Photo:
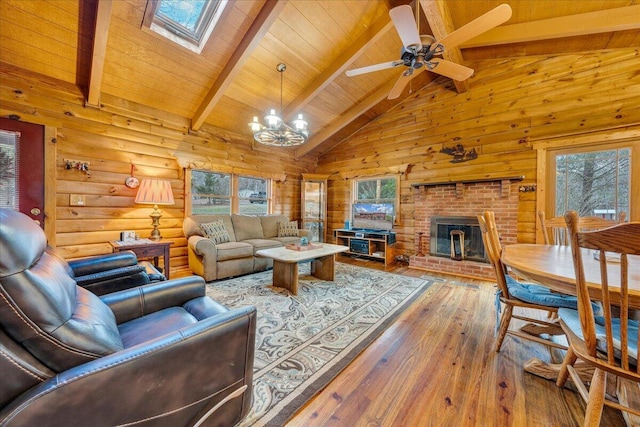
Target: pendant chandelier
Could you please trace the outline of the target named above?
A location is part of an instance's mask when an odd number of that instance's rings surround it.
[[[264,117],[266,125],[262,125],[258,120],[257,116],[253,116],[253,122],[249,123],[254,135],[254,140],[261,144],[282,147],[295,146],[303,144],[307,141],[309,134],[307,127],[307,123],[303,118],[302,114],[299,114],[297,119],[292,121],[292,126],[287,125],[281,117],[277,115],[275,109],[271,109],[268,115]],[[283,92],[283,74],[287,66],[283,63],[279,63],[276,68],[280,75],[281,84],[280,91],[280,113],[282,116]]]

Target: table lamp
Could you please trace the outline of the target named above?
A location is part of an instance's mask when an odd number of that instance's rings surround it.
[[[174,199],[170,183],[168,180],[153,179],[142,179],[135,201],[135,203],[144,204],[153,204],[154,208],[151,214],[149,215],[152,219],[152,223],[153,229],[150,236],[150,239],[155,240],[159,240],[162,238],[158,228],[159,224],[159,220],[162,215],[161,211],[158,209],[158,205],[174,205]]]

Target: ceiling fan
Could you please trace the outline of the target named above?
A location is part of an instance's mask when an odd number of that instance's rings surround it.
[[[377,64],[346,71],[346,76],[353,76],[381,70],[403,66],[408,67],[401,75],[388,95],[388,99],[395,99],[400,95],[410,80],[426,69],[435,73],[460,81],[466,80],[473,74],[474,70],[465,66],[440,58],[434,58],[441,55],[447,50],[455,47],[507,21],[511,17],[512,11],[508,4],[502,4],[449,34],[437,42],[431,35],[420,35],[413,14],[411,6],[407,5],[395,7],[388,12],[403,44],[400,60]]]

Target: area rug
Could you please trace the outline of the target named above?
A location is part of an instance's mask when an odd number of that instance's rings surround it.
[[[299,266],[299,289],[297,297],[285,289],[272,286],[272,271],[207,284],[207,295],[229,307],[257,306],[257,324],[254,375],[253,407],[240,426],[282,426],[301,407],[327,384],[367,346],[387,328],[408,305],[427,290],[436,279],[413,278],[336,262],[336,278],[334,282],[324,281],[309,275],[309,262]]]

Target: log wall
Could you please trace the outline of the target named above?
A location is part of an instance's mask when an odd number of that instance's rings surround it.
[[[320,157],[318,163],[318,173],[329,173],[328,236],[349,218],[351,187],[354,178],[382,175],[401,171],[400,206],[400,224],[395,252],[408,255],[415,254],[415,212],[413,184],[446,181],[524,176],[521,185],[538,185],[537,192],[519,192],[518,225],[518,242],[532,242],[536,241],[536,211],[540,208],[545,184],[539,180],[538,146],[554,146],[552,141],[559,140],[562,145],[599,143],[611,140],[610,135],[639,134],[640,116],[640,56],[637,48],[557,56],[547,56],[485,61],[471,65],[477,72],[470,80],[470,91],[458,94],[450,81],[439,79],[433,84],[406,98],[404,102],[361,129],[347,140]],[[452,164],[452,157],[440,151],[459,144],[478,153],[477,159]],[[639,159],[640,136],[630,142],[634,147],[634,161]],[[638,187],[633,187],[632,206],[638,204]],[[633,220],[640,220],[637,207]]]
[[[134,165],[134,176],[139,179],[153,177],[170,180],[175,199],[175,206],[160,206],[163,213],[160,230],[164,238],[175,242],[171,247],[171,266],[174,271],[187,267],[187,250],[182,225],[185,214],[185,167],[194,166],[263,177],[276,176],[274,212],[285,214],[293,219],[300,220],[300,191],[301,173],[314,169],[316,163],[311,160],[294,160],[292,150],[273,150],[253,146],[250,135],[239,135],[204,126],[196,135],[189,133],[187,119],[106,95],[102,96],[100,110],[83,106],[83,95],[76,86],[30,73],[0,63],[0,114],[6,117],[14,114],[24,121],[45,125],[50,136],[45,143],[55,148],[55,167],[47,172],[54,182],[47,181],[45,192],[55,192],[54,205],[44,209],[54,230],[46,230],[51,243],[68,259],[112,252],[109,240],[118,240],[121,230],[134,230],[144,238],[151,232],[150,206],[133,204],[137,190],[126,187],[124,183]],[[90,163],[88,173],[65,167],[65,159]],[[70,206],[71,194],[85,197],[85,206]]]
[[[121,230],[135,230],[144,236],[150,232],[149,207],[134,204],[135,192],[123,184],[135,164],[134,176],[171,179],[176,205],[163,208],[161,229],[163,236],[174,241],[171,251],[173,269],[187,268],[186,243],[181,228],[184,217],[184,168],[196,164],[241,173],[278,176],[274,211],[300,219],[300,173],[329,173],[328,198],[328,237],[349,218],[352,179],[396,173],[401,174],[401,206],[396,253],[415,254],[414,197],[412,184],[524,175],[523,185],[538,184],[538,191],[519,193],[518,242],[534,242],[536,237],[536,212],[543,198],[540,151],[535,148],[618,140],[637,134],[640,124],[640,59],[637,49],[619,49],[602,52],[486,61],[472,65],[476,70],[468,92],[457,95],[451,82],[441,79],[413,95],[322,156],[294,159],[291,151],[253,146],[248,135],[239,135],[205,125],[197,134],[189,133],[188,119],[103,94],[100,109],[86,108],[79,87],[0,63],[0,116],[18,115],[24,121],[47,125],[48,144],[55,147],[55,163],[48,171],[47,194],[52,201],[47,209],[50,240],[68,259],[110,252],[109,240],[117,239]],[[451,157],[440,150],[459,144],[478,153],[478,159],[452,164]],[[63,168],[65,159],[90,162],[89,174]],[[70,194],[85,195],[86,206],[69,206]],[[632,205],[638,205],[638,192],[635,188]],[[639,221],[637,210],[631,218]],[[640,144],[636,136],[634,148]]]

